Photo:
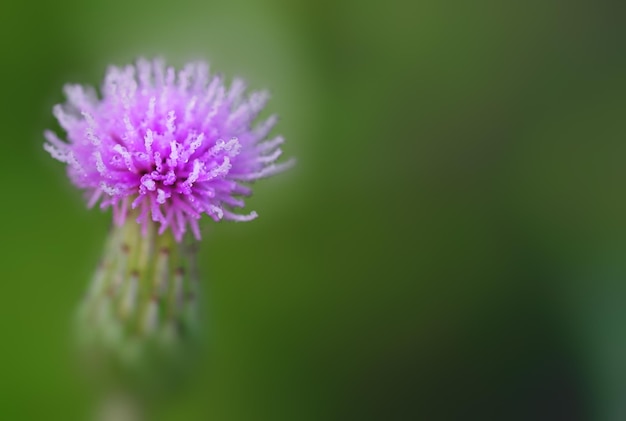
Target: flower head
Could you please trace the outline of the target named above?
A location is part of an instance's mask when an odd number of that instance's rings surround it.
[[[227,88],[221,75],[209,75],[208,64],[201,62],[190,63],[177,71],[159,59],[152,61],[139,59],[134,66],[108,68],[100,97],[93,88],[74,85],[65,85],[66,104],[54,106],[53,113],[67,134],[67,141],[63,141],[54,132],[46,131],[44,148],[56,159],[67,164],[69,177],[75,185],[86,192],[90,207],[99,202],[102,209],[112,207],[115,222],[121,226],[132,209],[137,209],[137,220],[145,229],[151,220],[160,224],[159,233],[170,228],[178,242],[189,227],[199,239],[198,220],[203,213],[215,220],[247,221],[256,218],[257,213],[237,214],[232,209],[244,207],[243,197],[251,194],[251,189],[244,184],[283,171],[292,165],[293,161],[277,163],[283,138],[279,136],[268,140],[267,136],[278,119],[273,115],[253,127],[253,122],[264,107],[269,95],[264,90],[244,96],[245,83],[237,78]]]

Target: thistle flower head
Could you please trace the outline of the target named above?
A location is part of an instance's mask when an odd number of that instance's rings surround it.
[[[245,206],[242,197],[252,194],[246,183],[272,175],[291,166],[292,161],[276,163],[281,151],[282,137],[266,138],[278,118],[273,115],[254,126],[254,121],[268,99],[268,93],[264,91],[244,95],[245,83],[237,78],[227,87],[220,75],[209,75],[208,64],[201,62],[189,63],[178,71],[158,59],[151,61],[139,59],[134,66],[109,67],[99,96],[93,88],[74,85],[65,85],[67,103],[54,106],[53,113],[67,134],[67,141],[61,140],[54,132],[46,131],[44,148],[56,159],[67,164],[69,177],[76,186],[87,193],[89,207],[99,202],[101,209],[112,207],[115,224],[122,225],[132,208],[144,230],[153,221],[159,224],[159,234],[170,228],[178,242],[189,227],[197,239],[200,235],[198,221],[203,213],[216,220],[248,221],[255,218],[257,213],[237,214],[233,209]]]

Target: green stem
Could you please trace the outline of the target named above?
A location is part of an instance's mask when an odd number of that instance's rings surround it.
[[[95,421],[141,421],[145,419],[144,409],[140,405],[133,397],[127,394],[116,393],[108,396],[95,415]]]
[[[159,236],[156,223],[150,223],[144,233],[133,215],[129,215],[123,226],[113,226],[108,236],[103,257],[79,310],[77,320],[77,331],[81,353],[86,358],[89,371],[102,383],[112,382],[115,387],[127,390],[129,385],[141,388],[166,386],[173,376],[177,376],[184,361],[188,360],[189,346],[196,342],[198,331],[198,284],[196,262],[197,243],[189,238],[178,244],[169,230]]]

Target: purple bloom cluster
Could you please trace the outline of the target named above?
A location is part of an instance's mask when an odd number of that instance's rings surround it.
[[[74,184],[87,192],[89,207],[99,202],[102,209],[112,207],[115,224],[123,224],[130,209],[138,209],[137,221],[146,228],[150,220],[160,223],[160,234],[169,228],[179,242],[189,225],[196,238],[200,238],[198,220],[204,212],[215,220],[247,221],[255,218],[257,213],[237,214],[232,209],[244,207],[243,196],[251,195],[251,189],[243,184],[278,173],[290,167],[294,161],[275,163],[281,153],[282,136],[267,140],[267,136],[278,118],[273,115],[253,127],[252,123],[265,105],[269,95],[264,91],[244,95],[245,83],[236,78],[227,89],[221,76],[209,74],[208,64],[201,62],[190,63],[178,71],[159,60],[149,61],[141,59],[133,66],[108,68],[100,100],[93,88],[74,85],[65,85],[66,104],[54,106],[53,112],[67,135],[67,143],[47,130],[44,148],[56,159],[67,164],[69,176]]]

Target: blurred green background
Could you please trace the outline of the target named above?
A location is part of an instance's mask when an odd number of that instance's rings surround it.
[[[282,118],[275,131],[289,139],[284,150],[300,160],[295,170],[258,184],[247,208],[259,211],[260,219],[248,224],[205,224],[202,261],[208,307],[210,349],[189,386],[159,406],[158,419],[171,420],[626,420],[626,124],[626,65],[624,7],[616,1],[447,2],[387,0],[291,1],[77,1],[32,3],[4,0],[0,3],[1,93],[0,101],[2,205],[0,224],[0,418],[10,420],[87,420],[93,398],[75,374],[68,349],[71,318],[98,258],[111,215],[85,209],[81,195],[70,186],[63,167],[44,153],[42,130],[55,126],[50,107],[64,100],[60,89],[66,81],[99,85],[107,64],[126,64],[138,56],[161,55],[176,65],[190,58],[206,58],[217,71],[246,78],[252,88],[269,88],[274,96],[268,107]]]

